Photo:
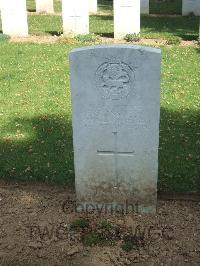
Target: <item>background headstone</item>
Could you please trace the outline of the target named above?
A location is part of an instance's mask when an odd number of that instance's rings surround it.
[[[28,28],[27,17],[26,4],[26,0],[19,0],[15,1],[11,0],[1,0],[0,7],[1,5],[1,15],[2,27],[3,33],[12,36],[24,36],[24,37],[28,36]]]
[[[149,14],[149,0],[141,0],[140,4],[141,6],[141,14]]]
[[[76,189],[78,203],[85,204],[115,204],[136,204],[140,212],[155,212],[156,206],[158,162],[160,95],[160,49],[150,48],[145,48],[141,46],[115,45],[103,45],[74,49],[70,54],[71,84],[73,119],[73,134]]]
[[[88,0],[63,0],[62,3],[62,9],[63,29],[63,34],[65,35],[69,35],[88,34],[89,32],[89,4]]]
[[[200,0],[182,0],[182,14],[185,15],[190,15],[192,13],[197,16],[200,16]]]
[[[139,34],[140,32],[140,0],[114,0],[114,37],[117,39],[122,39],[128,34]]]
[[[97,0],[89,0],[89,12],[93,13],[97,13]]]
[[[36,0],[36,12],[39,13],[54,13],[54,1],[52,0]]]

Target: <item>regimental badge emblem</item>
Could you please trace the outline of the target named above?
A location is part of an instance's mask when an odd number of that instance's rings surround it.
[[[102,97],[103,98],[109,100],[119,100],[127,98],[129,94],[134,88],[134,72],[129,65],[126,64],[122,62],[118,62],[113,61],[109,62],[106,62],[99,66],[96,72],[96,85],[99,90]]]

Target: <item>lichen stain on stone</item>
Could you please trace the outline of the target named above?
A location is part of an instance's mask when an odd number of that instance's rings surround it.
[[[90,179],[90,182],[87,182],[86,187],[85,185],[87,193],[78,199],[82,202],[108,203],[115,202],[122,203],[127,202],[131,204],[132,203],[139,203],[147,205],[155,204],[156,198],[156,192],[154,187],[152,187],[152,188],[148,186],[145,188],[141,189],[141,190],[135,187],[134,187],[133,183],[119,182],[118,186],[115,187],[114,182],[103,181],[99,182],[100,181],[94,181],[94,179]]]

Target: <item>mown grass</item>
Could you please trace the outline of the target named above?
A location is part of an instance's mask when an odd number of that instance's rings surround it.
[[[46,35],[60,35],[62,32],[62,17],[60,16],[54,16],[48,15],[40,16],[36,15],[32,15],[28,17],[29,31],[30,34],[35,35],[41,35],[39,36]]]
[[[200,50],[191,47],[185,48],[176,47],[174,48],[164,48],[162,56],[161,110],[160,141],[159,168],[159,190],[184,191],[200,191],[200,159],[199,152],[200,106],[200,92],[199,88],[200,80]]]
[[[199,31],[199,22],[197,17],[164,17],[166,16],[159,17],[155,17],[141,16],[141,38],[159,38],[168,39],[172,37],[177,36],[185,40],[197,40]],[[29,34],[42,36],[43,35],[58,35],[62,34],[62,16],[53,15],[55,16],[47,15],[42,15],[40,16],[35,15],[28,16]],[[90,33],[92,33],[106,37],[114,37],[113,21],[113,17],[105,15],[106,16],[98,16],[90,16]],[[0,32],[1,30],[1,24],[0,26]]]
[[[162,1],[154,0],[150,0],[150,14],[182,14],[182,0],[170,0]],[[101,11],[112,11],[113,9],[113,1],[111,0],[99,0],[98,2],[100,12]]]
[[[150,14],[182,14],[182,0],[168,0],[164,1],[150,0]]]
[[[185,17],[177,16],[173,17],[163,16],[141,16],[141,38],[160,38],[167,39],[178,36],[184,40],[198,40],[199,25],[199,21],[198,17]],[[58,35],[62,34],[62,17],[58,15],[36,15],[33,13],[28,15],[29,33],[33,35]],[[111,12],[111,15],[107,14],[103,15],[96,15],[90,16],[90,33],[92,33],[106,37],[114,37],[114,32],[113,17]],[[99,2],[99,11],[106,11],[110,12],[112,9],[112,3],[104,0]],[[33,0],[28,0],[28,11],[35,11],[35,4]],[[61,11],[61,2],[57,0],[55,3],[55,7],[56,11]],[[156,4],[161,6],[161,2]],[[0,33],[1,31],[1,24],[0,26]]]
[[[7,180],[39,181],[51,183],[74,183],[74,176],[70,98],[68,53],[76,45],[15,43],[9,43],[1,42],[0,46],[1,52],[0,59],[1,63],[0,70],[0,177]],[[161,116],[159,162],[159,191],[200,191],[200,182],[198,162],[199,158],[198,149],[199,144],[198,139],[198,124],[200,120],[199,110],[200,58],[200,51],[193,47],[163,47],[161,98]]]
[[[72,47],[70,46],[66,47],[62,46],[25,44],[1,44],[1,75],[0,82],[1,94],[0,117],[1,121],[0,130],[1,134],[0,155],[1,161],[0,176],[7,179],[32,180],[49,181],[47,182],[55,181],[59,183],[66,182],[70,182],[73,178],[73,161],[72,144],[71,121],[71,113],[69,83],[69,66],[67,60],[67,54]]]
[[[98,11],[108,12],[113,13],[113,1],[105,0],[99,0],[98,3]]]
[[[170,0],[162,1],[154,0],[150,0],[149,3],[150,14],[169,14],[167,15],[174,14],[182,14],[182,0]],[[113,11],[113,1],[105,0],[99,0],[99,10],[102,11]]]
[[[150,0],[150,13],[153,14],[181,14],[182,12],[182,0],[173,0],[175,1],[168,0],[164,1]],[[108,11],[111,12],[113,11],[113,1],[105,0],[98,0],[98,7],[99,11],[108,12]],[[34,12],[35,10],[35,1],[33,0],[27,0],[27,7],[29,12]],[[54,6],[55,12],[61,12],[61,1],[59,0],[54,0]]]
[[[174,36],[178,36],[184,40],[195,40],[198,38],[199,22],[198,17],[171,17],[163,16],[159,17],[141,16],[141,38],[162,38],[167,39]],[[113,16],[90,16],[90,32],[107,37],[113,37],[114,33]]]
[[[27,5],[27,10],[30,12],[36,12],[36,7],[35,0],[28,0],[26,1]],[[62,4],[61,0],[54,0],[54,11],[57,12],[61,12],[61,4],[62,6],[61,2]]]

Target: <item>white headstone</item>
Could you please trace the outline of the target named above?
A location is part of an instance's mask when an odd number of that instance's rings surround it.
[[[89,0],[89,12],[93,13],[97,13],[97,0]]]
[[[114,0],[114,37],[117,39],[122,39],[128,34],[139,34],[140,32],[140,0]]]
[[[89,32],[89,11],[88,0],[63,0],[62,3],[62,9],[63,29],[63,34],[65,35],[69,35],[88,34]]]
[[[140,4],[141,6],[141,14],[149,14],[149,0],[141,0]]]
[[[200,16],[200,0],[182,0],[182,14],[185,15],[190,15],[192,13],[197,16]]]
[[[160,49],[128,45],[104,45],[102,46],[94,46],[75,49],[70,53],[71,84],[73,123],[73,135],[77,200],[79,204],[103,207],[108,204],[116,206],[128,204],[137,205],[140,212],[155,212],[156,209],[158,162],[160,95]]]
[[[54,1],[52,0],[36,0],[36,12],[39,13],[47,13],[51,14],[54,13]]]
[[[3,33],[12,36],[24,36],[24,37],[28,36],[28,28],[27,17],[26,4],[26,0],[19,0],[15,1],[11,0],[0,0],[1,11],[1,15],[2,27]]]

